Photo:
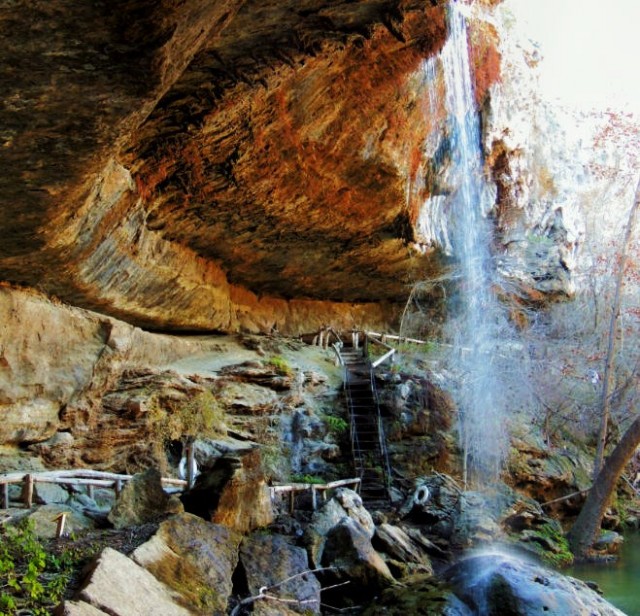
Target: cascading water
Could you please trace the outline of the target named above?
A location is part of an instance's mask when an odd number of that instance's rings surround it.
[[[457,353],[457,369],[463,375],[457,395],[460,412],[460,434],[464,457],[465,482],[472,481],[488,486],[497,480],[506,449],[504,404],[498,371],[495,365],[499,337],[503,331],[505,320],[491,288],[494,274],[490,250],[492,237],[490,224],[486,216],[492,205],[493,195],[483,179],[483,167],[478,116],[474,100],[469,59],[466,20],[460,7],[454,2],[449,9],[449,38],[439,57],[429,61],[425,67],[428,79],[434,69],[429,63],[440,62],[445,84],[447,121],[444,131],[449,141],[448,151],[450,159],[445,179],[450,191],[446,206],[451,249],[458,265],[459,292],[453,315],[449,319],[451,334]]]

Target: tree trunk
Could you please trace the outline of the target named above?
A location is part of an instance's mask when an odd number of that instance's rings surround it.
[[[572,551],[578,560],[586,558],[600,528],[601,521],[617,483],[626,465],[640,444],[640,416],[638,416],[624,434],[622,438],[611,454],[606,460],[591,489],[576,521],[567,536]]]
[[[614,298],[608,338],[607,354],[602,388],[600,424],[598,433],[596,454],[593,473],[594,481],[602,469],[610,414],[611,398],[613,386],[613,370],[617,347],[617,333],[620,310],[622,289],[627,259],[628,250],[635,225],[636,214],[640,206],[640,180],[636,188],[634,199],[627,222],[618,271],[616,277]]]

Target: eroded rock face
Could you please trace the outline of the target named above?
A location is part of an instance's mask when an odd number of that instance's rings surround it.
[[[7,203],[0,220],[7,240],[0,250],[0,275],[17,282],[38,286],[71,302],[156,327],[229,330],[239,327],[294,329],[323,303],[328,315],[337,312],[352,320],[381,316],[379,302],[396,302],[410,271],[429,271],[436,263],[406,250],[411,234],[404,189],[411,176],[411,156],[421,151],[427,124],[420,106],[425,86],[415,74],[422,60],[439,48],[445,36],[444,9],[435,2],[369,0],[357,3],[237,0],[143,2],[124,0],[115,7],[98,5],[77,10],[65,0],[57,0],[43,8],[19,0],[3,23],[5,82],[11,86],[2,115],[3,192]]]

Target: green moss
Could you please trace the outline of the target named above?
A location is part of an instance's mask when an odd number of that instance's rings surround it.
[[[266,363],[273,368],[278,375],[283,376],[293,376],[294,370],[286,359],[279,355],[274,355],[268,359]]]
[[[574,557],[570,550],[568,542],[559,527],[552,524],[544,524],[538,528],[527,532],[527,539],[526,544],[527,548],[537,554],[544,563],[557,568],[561,568],[569,566],[573,563]]]

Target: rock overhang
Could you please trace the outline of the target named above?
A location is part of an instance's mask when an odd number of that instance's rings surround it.
[[[445,2],[371,0],[359,2],[191,0],[187,3],[123,0],[112,14],[100,2],[76,15],[67,0],[56,0],[41,15],[25,0],[17,3],[15,20],[26,20],[7,48],[17,58],[31,50],[30,64],[44,69],[12,82],[14,106],[3,109],[6,129],[3,151],[10,173],[4,179],[8,201],[2,221],[7,237],[0,252],[0,271],[7,280],[41,288],[75,304],[96,309],[147,327],[175,329],[303,328],[303,317],[317,309],[316,321],[340,313],[344,321],[388,320],[394,304],[402,304],[414,281],[437,275],[442,265],[438,250],[415,250],[419,210],[432,188],[425,180],[425,143],[431,131],[427,83],[421,68],[425,58],[438,52],[446,37]],[[105,13],[92,30],[92,10]]]

